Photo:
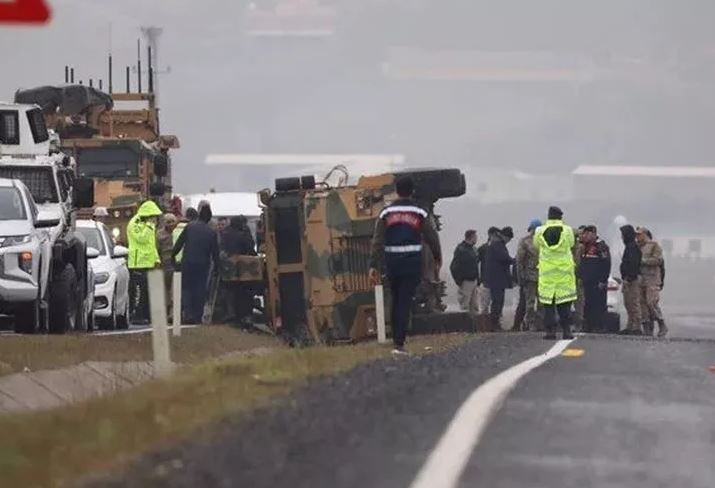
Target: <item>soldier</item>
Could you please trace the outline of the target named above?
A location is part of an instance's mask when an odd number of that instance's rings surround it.
[[[201,206],[199,213],[199,219],[189,224],[180,235],[175,245],[172,253],[174,258],[183,250],[183,255],[181,263],[182,271],[182,301],[187,318],[187,322],[191,324],[200,324],[202,320],[204,307],[207,295],[209,273],[212,263],[216,270],[219,263],[219,250],[216,232],[209,226],[212,216],[209,204]]]
[[[476,230],[467,230],[463,241],[456,247],[450,269],[451,274],[455,282],[459,288],[459,301],[461,309],[469,312],[474,318],[478,313],[478,308],[477,285],[479,277],[479,263],[477,254],[475,248],[477,241],[477,234]]]
[[[666,336],[668,332],[659,303],[660,299],[660,292],[663,281],[664,260],[661,246],[649,237],[650,231],[643,227],[638,227],[636,238],[642,254],[641,267],[640,300],[643,326],[645,335],[652,336],[654,331],[654,321],[658,323],[659,328],[657,336],[661,338]]]
[[[579,331],[583,330],[584,322],[584,314],[585,300],[583,283],[580,277],[579,268],[584,245],[583,246],[582,239],[583,231],[586,226],[583,225],[578,227],[576,234],[576,245],[574,249],[574,259],[576,267],[577,299],[574,305],[575,317],[575,329]]]
[[[544,306],[545,322],[547,333],[544,338],[548,340],[556,339],[555,329],[557,312],[563,333],[563,339],[573,339],[570,328],[570,315],[571,307],[577,296],[573,249],[575,245],[575,238],[573,229],[569,226],[565,225],[562,219],[563,213],[560,208],[552,206],[548,211],[548,221],[536,230],[534,237],[534,243],[539,253],[539,272],[538,291],[540,303]]]
[[[229,226],[225,228],[220,245],[222,254],[227,257],[244,255],[257,256],[256,247],[246,216],[240,215],[231,218]],[[250,329],[254,302],[255,292],[250,285],[239,283],[228,283],[224,289],[223,297],[227,299],[225,308],[230,316],[233,311],[236,318],[242,328]]]
[[[477,249],[477,255],[479,263],[479,273],[477,293],[478,297],[478,320],[479,328],[483,330],[488,328],[489,316],[491,301],[490,292],[484,283],[484,279],[486,267],[486,257],[489,244],[499,230],[497,227],[490,227],[487,232],[487,241]]]
[[[173,299],[172,287],[173,281],[173,275],[175,268],[172,256],[174,241],[173,233],[178,224],[178,220],[175,215],[168,213],[163,215],[163,221],[157,234],[157,245],[162,267],[164,274],[164,278],[167,308],[167,316],[171,319],[172,315]]]
[[[584,331],[589,332],[595,332],[604,328],[603,319],[607,309],[607,295],[608,281],[611,269],[611,261],[610,250],[607,244],[598,237],[597,228],[593,225],[583,227],[578,260],[580,264],[577,270],[577,275],[581,282],[584,294]]]
[[[127,234],[129,253],[127,265],[130,271],[130,311],[134,324],[149,324],[149,307],[147,271],[161,264],[156,241],[156,222],[162,214],[161,209],[152,200],[147,200],[139,208],[137,212],[127,224]]]
[[[505,298],[505,291],[513,286],[511,268],[515,261],[510,255],[506,245],[512,240],[514,235],[511,227],[505,227],[494,234],[490,242],[487,252],[485,274],[483,278],[486,286],[489,290],[491,299],[490,322],[490,327],[492,331],[501,331],[501,321]]]
[[[538,273],[538,253],[534,243],[534,234],[536,229],[543,224],[539,219],[534,219],[529,223],[527,235],[520,240],[516,256],[517,279],[520,289],[520,297],[513,330],[533,331],[538,330],[537,320],[542,309],[538,304],[537,295]]]
[[[422,245],[423,239],[433,252],[437,268],[441,267],[442,257],[438,234],[427,212],[416,204],[412,198],[414,190],[414,181],[408,176],[402,176],[396,182],[396,189],[399,199],[382,210],[376,223],[373,239],[369,273],[369,279],[372,284],[379,284],[381,264],[384,263],[392,297],[391,324],[394,347],[393,354],[399,355],[406,354],[404,347],[412,304],[416,289],[421,280],[422,268]]]
[[[636,241],[636,232],[632,225],[625,225],[620,228],[623,242],[625,246],[622,261],[620,267],[624,303],[628,316],[626,328],[619,333],[626,335],[642,335],[641,324],[640,281],[642,252]]]

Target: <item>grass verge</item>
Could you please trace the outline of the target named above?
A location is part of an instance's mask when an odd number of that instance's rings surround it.
[[[312,377],[334,374],[348,370],[362,363],[389,356],[389,348],[370,343],[355,346],[310,348],[299,350],[278,350],[262,356],[224,359],[186,368],[167,380],[155,380],[113,396],[50,411],[0,416],[0,470],[3,486],[54,487],[94,471],[108,469],[135,455],[185,437],[199,427],[254,407],[273,396],[286,394]],[[412,352],[441,351],[466,341],[471,336],[466,334],[443,335],[414,338],[408,347]]]
[[[108,336],[77,334],[58,336],[49,335],[14,336],[0,336],[0,375],[23,371],[26,367],[33,371],[68,367],[87,361],[109,361],[113,362],[136,361],[148,361],[152,359],[151,333]],[[243,351],[263,347],[283,347],[283,343],[278,339],[267,335],[243,332],[227,326],[208,326],[191,329],[184,329],[180,337],[171,336],[172,360],[179,363],[195,363],[237,351]]]

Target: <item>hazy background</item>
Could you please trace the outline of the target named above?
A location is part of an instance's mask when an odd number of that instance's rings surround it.
[[[264,1],[170,0],[53,0],[53,23],[43,28],[0,28],[4,68],[0,77],[0,99],[11,99],[15,88],[63,82],[65,64],[74,65],[77,79],[106,78],[106,56],[111,44],[115,60],[115,90],[124,90],[123,66],[135,63],[139,26],[161,26],[159,81],[163,132],[178,134],[183,147],[174,154],[175,190],[182,192],[251,190],[270,185],[273,175],[256,172],[250,182],[235,166],[204,166],[208,153],[345,153],[402,154],[410,166],[458,166],[468,174],[468,197],[441,204],[445,225],[443,239],[449,253],[465,228],[510,224],[521,234],[531,218],[543,215],[549,203],[561,203],[571,224],[596,223],[609,243],[616,244],[614,218],[621,214],[633,223],[649,225],[666,247],[669,261],[669,303],[675,305],[707,305],[715,289],[715,240],[711,168],[715,151],[715,32],[713,28],[715,2],[646,0],[268,0]],[[694,167],[686,177],[681,174],[671,167]],[[600,173],[582,167],[590,165],[608,166]]]

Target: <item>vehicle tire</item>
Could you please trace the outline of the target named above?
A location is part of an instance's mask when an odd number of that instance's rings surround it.
[[[41,315],[40,310],[40,300],[37,299],[29,303],[24,304],[18,307],[15,313],[14,322],[14,329],[16,333],[23,334],[33,334],[37,332],[39,328]]]
[[[117,315],[117,319],[116,323],[117,325],[117,329],[125,330],[130,328],[130,318],[129,303],[129,299],[126,299],[125,302],[124,311]]]
[[[112,302],[112,306],[110,316],[106,318],[102,318],[101,321],[102,326],[100,327],[104,330],[116,330],[117,328],[118,320],[116,308],[116,290],[113,294]]]
[[[49,332],[55,334],[62,334],[75,329],[79,312],[76,297],[77,278],[74,268],[71,264],[67,264],[59,275],[52,281],[52,291],[50,301],[50,313]]]

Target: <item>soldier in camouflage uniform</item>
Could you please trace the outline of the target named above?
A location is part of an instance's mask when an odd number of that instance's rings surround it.
[[[668,330],[659,304],[662,282],[663,252],[661,246],[655,241],[650,238],[650,232],[645,227],[638,227],[637,232],[637,241],[642,253],[641,267],[640,300],[644,334],[652,336],[654,329],[653,322],[657,322],[659,327],[658,338],[666,337]]]
[[[541,315],[542,309],[537,299],[538,277],[538,264],[539,256],[534,241],[534,231],[542,224],[540,220],[534,218],[528,227],[528,234],[519,241],[516,257],[517,277],[521,292],[519,305],[517,309],[517,319],[524,319],[515,321],[514,330],[520,328],[524,331],[536,331],[541,327],[543,319]]]
[[[576,245],[574,248],[574,259],[576,267],[577,291],[577,299],[574,305],[575,317],[575,329],[579,331],[583,330],[584,323],[585,295],[584,286],[579,273],[581,261],[584,249],[584,245],[581,241],[582,236],[585,226],[581,225],[576,232]]]
[[[167,307],[167,317],[172,318],[173,298],[172,288],[173,284],[173,274],[175,270],[174,260],[172,258],[174,242],[173,233],[178,224],[178,220],[175,215],[167,213],[162,218],[162,225],[157,234],[157,245],[164,277],[165,290]]]

